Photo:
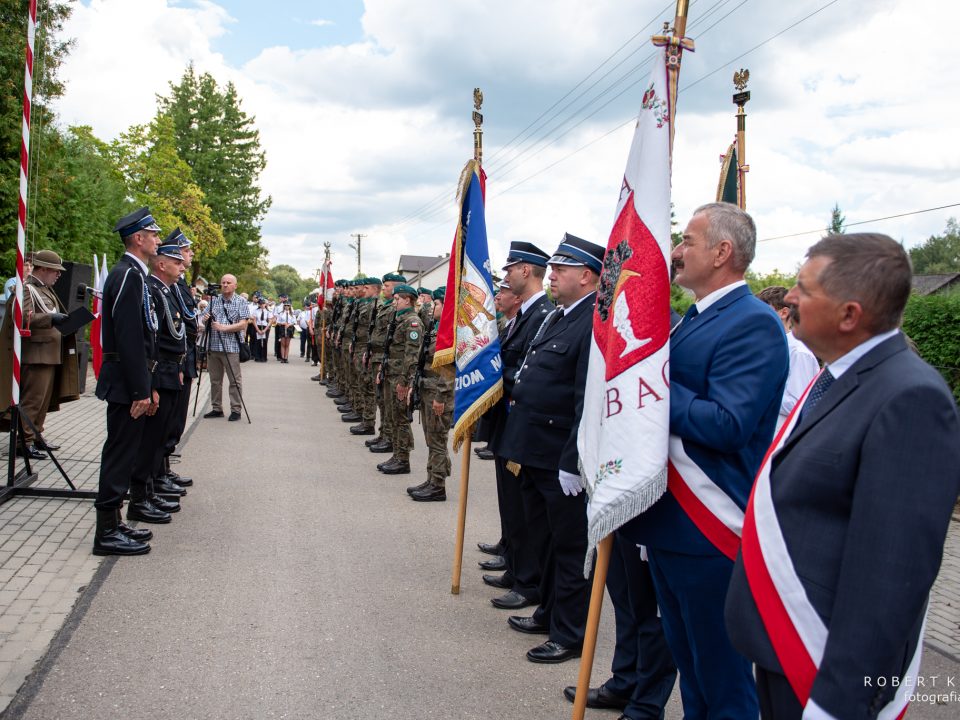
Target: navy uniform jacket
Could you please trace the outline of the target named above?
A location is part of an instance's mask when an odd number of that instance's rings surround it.
[[[153,373],[153,388],[158,389],[177,391],[183,386],[179,378],[186,352],[186,336],[181,312],[171,291],[159,278],[150,275],[147,279],[147,285],[157,311],[159,326],[156,337],[156,363]],[[174,335],[174,331],[184,334],[179,339]]]
[[[515,377],[525,357],[530,344],[542,323],[555,306],[544,294],[528,308],[519,319],[515,320],[516,328],[507,340],[508,329],[500,334],[503,383],[503,396],[500,402],[492,408],[485,418],[489,431],[488,444],[493,452],[499,454],[508,415],[507,410],[513,391]]]
[[[147,312],[144,307],[145,289],[145,276],[137,261],[125,253],[110,271],[104,286],[101,325],[103,352],[115,355],[120,358],[104,359],[97,384],[96,395],[99,399],[128,405],[137,400],[149,399],[151,395],[151,375],[150,368],[155,352],[155,339],[153,330],[147,325]],[[153,312],[150,296],[145,294],[150,306],[149,312]]]
[[[915,649],[930,590],[939,570],[945,538],[960,487],[960,420],[955,402],[940,375],[909,350],[902,334],[883,341],[847,369],[796,427],[772,462],[770,482],[773,501],[789,554],[809,600],[830,631],[824,655],[810,698],[831,715],[844,719],[871,718],[894,696],[890,678],[903,675]],[[726,622],[731,642],[744,655],[769,671],[782,672],[751,596],[741,558],[737,558],[727,599]]]
[[[734,289],[696,317],[683,320],[670,339],[670,433],[680,437],[689,456],[741,509],[745,509],[757,470],[772,439],[788,371],[788,350],[782,323],[770,307],[754,297],[746,285]],[[656,504],[623,527],[633,542],[659,549],[695,555],[717,555],[721,554],[690,520],[669,491]]]
[[[551,470],[561,469],[579,475],[577,437],[582,412],[592,329],[595,294],[591,294],[531,343],[528,353],[514,384],[506,428],[498,454],[521,465]]]
[[[185,377],[197,378],[196,357],[196,341],[198,332],[197,315],[197,303],[182,276],[170,289],[171,293],[179,306],[179,310],[186,326],[186,356],[183,369]]]

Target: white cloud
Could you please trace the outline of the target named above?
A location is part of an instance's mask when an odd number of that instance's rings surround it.
[[[319,27],[330,26],[335,24],[334,21],[327,19],[315,19],[310,22],[310,24]]]
[[[222,82],[235,81],[247,112],[255,115],[269,163],[261,182],[274,201],[263,231],[272,264],[290,263],[306,274],[319,266],[324,240],[333,243],[335,268],[347,275],[356,269],[349,233],[364,232],[364,272],[384,272],[395,267],[400,253],[439,254],[448,250],[453,229],[455,181],[472,148],[472,87],[484,88],[485,141],[489,183],[487,219],[494,263],[503,261],[510,239],[530,240],[551,251],[565,230],[604,243],[609,230],[632,129],[627,125],[517,188],[502,192],[627,120],[639,106],[639,86],[560,140],[505,171],[497,151],[668,4],[659,0],[638,6],[612,0],[556,0],[548,14],[534,0],[494,0],[481,4],[460,0],[366,0],[362,24],[365,35],[359,42],[297,51],[282,46],[261,48],[243,67],[232,66],[212,48],[232,22],[228,10],[209,1],[181,7],[159,0],[93,0],[89,7],[77,4],[67,30],[78,40],[62,72],[69,89],[60,108],[64,121],[88,123],[104,138],[153,115],[155,94],[164,93],[190,60]],[[960,201],[960,146],[955,142],[960,106],[960,45],[941,42],[918,46],[904,37],[904,29],[915,26],[915,8],[904,0],[853,0],[835,5],[735,64],[750,68],[752,97],[748,110],[748,203],[762,239],[825,226],[836,202],[851,222]],[[731,66],[680,95],[673,183],[677,218],[683,225],[694,207],[714,197],[721,154],[734,134]],[[681,88],[821,5],[823,0],[802,0],[786,5],[749,3],[709,33],[702,34],[728,7],[697,23],[715,2],[691,8],[691,35],[697,38],[697,52],[685,60]],[[816,235],[760,243],[756,267],[792,269]],[[949,210],[871,226],[912,243],[943,229]],[[627,71],[650,51],[640,40],[659,28],[658,22],[634,43],[640,49],[609,77]],[[940,5],[938,24],[947,28],[960,22],[960,4]],[[439,196],[438,213],[415,222],[400,220]],[[145,29],[135,46],[115,42],[133,23]],[[646,79],[647,68],[632,73],[631,79]],[[614,93],[589,105],[591,112]]]

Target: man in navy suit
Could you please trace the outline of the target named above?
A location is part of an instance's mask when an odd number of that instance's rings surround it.
[[[531,662],[558,663],[581,655],[590,593],[590,581],[582,576],[587,547],[586,497],[579,477],[577,437],[583,406],[595,295],[605,248],[567,233],[549,263],[551,292],[559,304],[539,326],[513,384],[506,430],[499,453],[512,462],[507,468],[518,466],[527,535],[542,546],[540,566],[540,605],[531,617],[511,616],[508,621],[512,628],[521,632],[548,635],[549,639],[526,654]]]
[[[650,509],[622,527],[622,536],[646,548],[665,635],[679,671],[684,714],[689,720],[756,717],[758,709],[751,664],[733,648],[724,628],[723,609],[745,509],[753,479],[773,435],[788,368],[788,350],[782,325],[773,311],[752,295],[743,278],[755,252],[756,232],[752,218],[733,204],[715,203],[697,208],[672,256],[678,284],[694,292],[696,300],[671,336],[670,379],[671,470],[667,493]]]
[[[910,691],[908,667],[920,645],[929,592],[937,576],[950,517],[960,488],[960,421],[954,399],[939,374],[909,349],[899,327],[911,286],[911,266],[900,244],[879,234],[830,235],[813,246],[786,300],[799,314],[794,333],[826,364],[768,464],[767,494],[773,514],[757,515],[764,475],[760,474],[745,527],[743,549],[733,573],[726,608],[727,626],[735,647],[755,662],[761,711],[763,718],[873,718],[894,699],[898,684]],[[777,567],[793,569],[797,592],[788,603],[799,597],[813,615],[800,634],[819,624],[820,642],[805,680],[796,672],[799,653],[785,649],[783,625],[774,638],[768,630],[773,599],[782,602],[781,585],[761,586],[758,560],[775,561],[769,543],[758,556],[750,530],[752,517],[759,538],[773,517],[779,526],[783,551]]]

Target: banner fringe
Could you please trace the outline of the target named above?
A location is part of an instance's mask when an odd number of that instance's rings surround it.
[[[472,431],[474,425],[486,411],[493,407],[501,399],[503,386],[501,378],[473,404],[469,412],[461,417],[454,428],[453,449],[456,453],[465,439]]]
[[[621,495],[616,504],[608,506],[602,514],[595,518],[588,528],[588,547],[584,567],[584,577],[589,579],[593,566],[595,550],[601,540],[634,518],[647,510],[663,496],[667,490],[668,476],[667,468],[665,467],[640,488]]]

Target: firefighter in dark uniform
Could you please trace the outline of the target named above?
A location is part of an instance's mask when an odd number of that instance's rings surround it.
[[[127,519],[153,523],[170,523],[170,513],[180,511],[179,498],[187,491],[168,480],[163,472],[166,441],[177,418],[178,399],[182,388],[182,368],[186,353],[186,330],[181,313],[170,290],[183,271],[183,257],[176,242],[160,246],[151,263],[152,274],[147,278],[147,287],[156,310],[157,326],[155,352],[152,375],[152,385],[159,398],[157,413],[147,418],[141,446],[131,479],[130,500],[127,510]]]
[[[102,451],[98,493],[95,502],[97,516],[93,550],[95,555],[137,555],[149,552],[150,546],[145,542],[153,536],[149,530],[132,529],[121,522],[120,511],[140,449],[147,417],[157,411],[158,394],[152,391],[152,373],[155,351],[156,313],[146,286],[147,263],[156,255],[160,230],[148,208],[144,207],[120,219],[115,227],[123,242],[126,251],[109,273],[103,289],[102,334],[103,362],[96,389],[97,398],[107,401],[107,437]]]
[[[176,228],[164,241],[163,245],[177,244],[183,259],[184,272],[170,288],[176,308],[179,312],[186,328],[186,352],[182,370],[183,376],[183,385],[177,400],[177,408],[165,448],[163,473],[168,480],[182,487],[190,487],[194,481],[188,477],[181,476],[170,469],[170,458],[179,443],[186,425],[193,379],[198,375],[196,355],[196,344],[198,331],[197,318],[197,302],[190,291],[185,278],[185,273],[190,267],[193,257],[192,242],[181,232],[180,228]]]

